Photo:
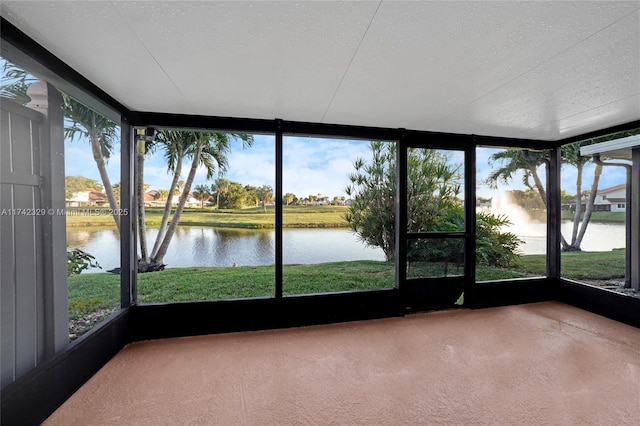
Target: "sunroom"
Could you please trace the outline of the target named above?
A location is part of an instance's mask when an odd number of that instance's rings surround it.
[[[2,1],[1,253],[2,424],[110,424],[117,423],[300,424],[532,423],[635,424],[640,416],[640,61],[640,5],[636,2],[318,2]],[[624,212],[598,212],[592,207],[599,189],[625,187]]]

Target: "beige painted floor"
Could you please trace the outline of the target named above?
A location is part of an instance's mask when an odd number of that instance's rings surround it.
[[[640,330],[557,302],[551,302],[472,311],[462,310],[411,315],[407,317],[301,328],[139,342],[127,346],[47,420],[46,425],[342,425],[489,424],[512,425],[640,425]]]

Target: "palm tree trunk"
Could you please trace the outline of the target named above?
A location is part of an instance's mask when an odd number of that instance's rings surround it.
[[[577,239],[577,235],[580,222],[580,216],[582,212],[582,192],[581,188],[582,184],[582,175],[583,169],[582,165],[577,167],[576,190],[576,207],[573,224],[571,242],[569,250],[573,251],[575,248],[575,244]]]
[[[173,217],[164,237],[162,243],[154,257],[151,259],[152,263],[157,265],[162,264],[164,256],[177,227],[181,214],[188,198],[190,189],[200,160],[200,154],[203,147],[201,142],[197,148],[193,156],[192,164],[177,207]]]
[[[592,185],[588,201],[580,229],[574,246],[576,250],[580,251],[580,246],[590,220],[594,207],[595,199],[597,194],[600,177],[602,173],[602,164],[597,164],[594,171],[594,176]]]
[[[113,212],[113,216],[118,232],[120,232],[120,224],[118,212],[119,206],[115,196],[113,188],[106,170],[105,162],[99,142],[98,135],[92,134],[90,136],[90,140],[93,156],[97,166],[109,204],[110,208]]]
[[[546,209],[547,204],[546,193],[545,188],[540,179],[535,168],[532,168],[532,174],[534,181],[536,187]]]
[[[138,237],[140,244],[141,256],[141,260],[144,264],[149,263],[149,258],[147,250],[146,227],[145,213],[144,192],[144,155],[136,152],[137,171],[138,170],[136,185],[137,200],[138,220]]]
[[[169,189],[169,194],[165,203],[165,206],[161,222],[154,246],[152,251],[151,258],[156,258],[161,244],[164,238],[171,211],[173,195],[177,187],[181,172],[182,164],[182,157],[179,155],[171,185]]]

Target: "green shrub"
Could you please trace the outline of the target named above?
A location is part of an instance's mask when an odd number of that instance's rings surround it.
[[[514,233],[499,231],[502,226],[511,224],[505,215],[495,215],[478,211],[476,222],[476,253],[478,265],[490,266],[502,268],[511,268],[521,266],[521,260],[519,247],[522,242]]]
[[[67,275],[68,276],[79,274],[83,271],[89,268],[101,268],[99,264],[95,260],[94,256],[77,248],[67,251],[67,264],[68,268]]]

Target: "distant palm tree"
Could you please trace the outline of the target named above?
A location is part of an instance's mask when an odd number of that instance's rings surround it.
[[[163,201],[167,200],[168,194],[169,196],[169,192],[168,190],[160,189],[161,190],[157,190],[154,198],[157,200]]]
[[[267,185],[264,185],[258,188],[257,187],[256,195],[261,202],[265,213],[267,211],[266,207],[266,203],[272,201],[273,199],[273,191],[272,187]]]
[[[290,205],[295,199],[295,194],[291,193],[286,193],[284,196],[284,200],[286,204],[286,205]]]
[[[204,202],[207,201],[211,198],[211,194],[208,186],[207,185],[199,184],[194,189],[193,194],[194,198],[195,198],[201,202],[201,208],[205,207],[204,206]]]
[[[230,185],[230,181],[226,179],[219,177],[214,183],[211,187],[212,191],[216,194],[216,209],[220,209],[220,196],[225,195],[229,193]]]
[[[112,186],[114,193],[114,195],[116,199],[120,199],[121,191],[121,187],[120,183],[116,183]]]

